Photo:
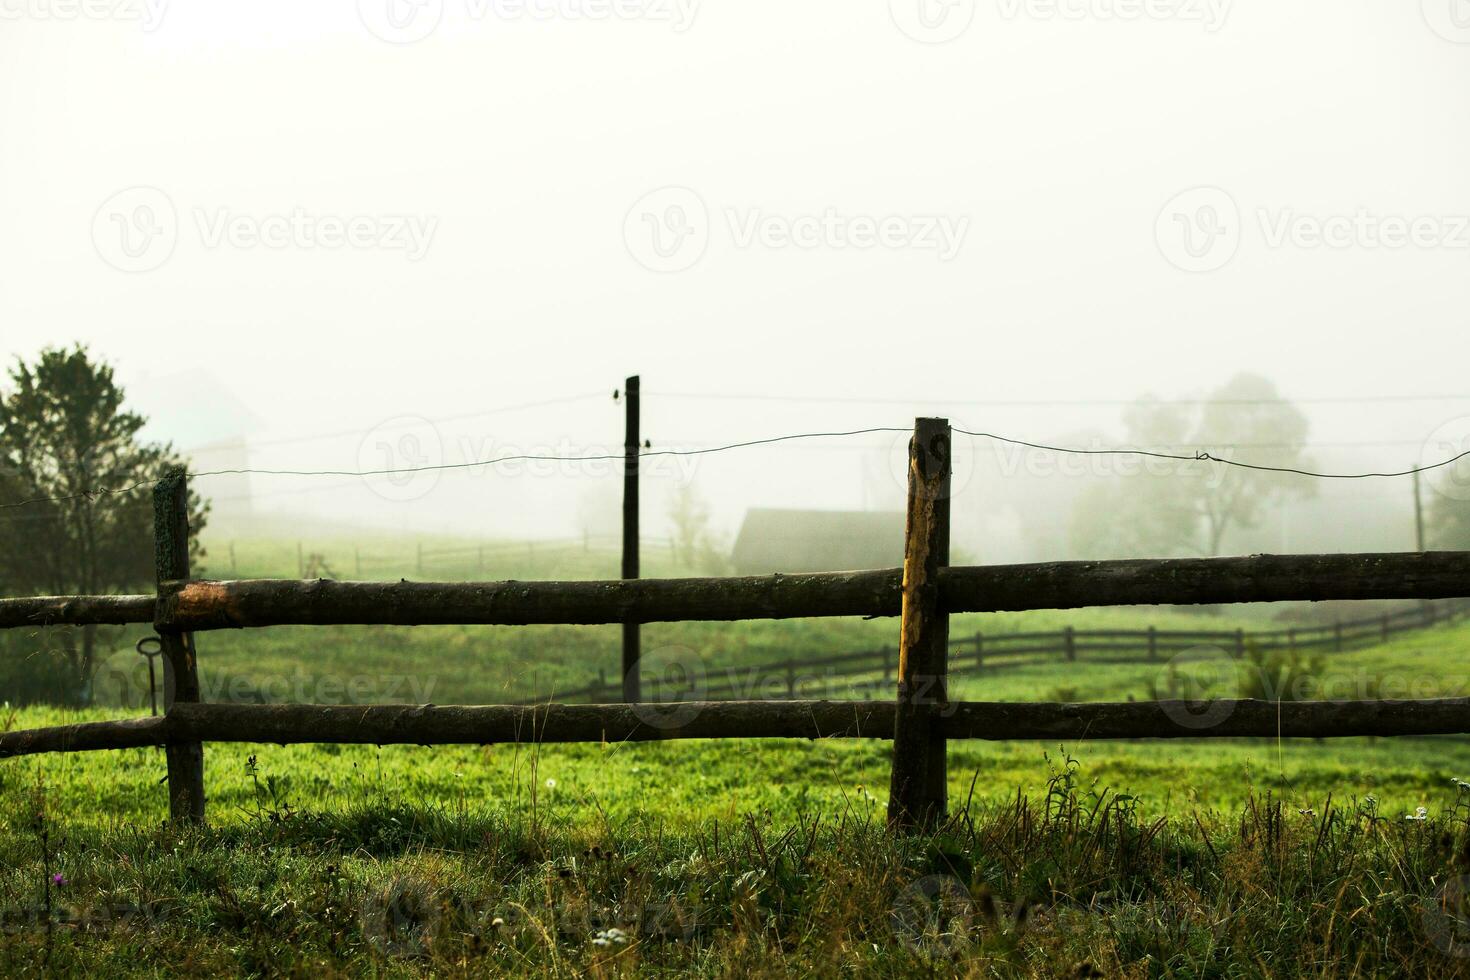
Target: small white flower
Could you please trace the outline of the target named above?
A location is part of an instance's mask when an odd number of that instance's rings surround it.
[[[554,790],[557,785],[557,781],[553,778],[549,778],[545,781],[545,785],[548,790]]]
[[[1405,820],[1410,821],[1421,822],[1428,819],[1428,812],[1426,807],[1419,806],[1412,815],[1405,815]]]

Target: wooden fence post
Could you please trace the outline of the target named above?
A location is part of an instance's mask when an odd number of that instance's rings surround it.
[[[160,593],[165,582],[187,579],[190,573],[188,487],[185,471],[178,469],[169,472],[153,489],[156,578]],[[203,823],[205,807],[202,744],[197,742],[170,743],[166,747],[170,820],[179,825]],[[156,627],[165,663],[165,714],[171,712],[175,703],[195,703],[201,701],[193,634]]]
[[[639,480],[641,445],[640,420],[640,376],[626,378],[624,391],[625,409],[624,486],[622,513],[622,552],[621,575],[623,579],[638,579],[640,574],[639,531]],[[622,657],[623,699],[627,704],[640,702],[641,627],[639,623],[623,623],[622,628]]]
[[[948,419],[919,418],[909,448],[907,513],[897,694],[888,822],[890,829],[904,831],[932,828],[944,818],[947,804],[946,742],[941,725],[948,708],[946,685],[948,642],[948,614],[939,610],[939,569],[949,564],[951,443]]]

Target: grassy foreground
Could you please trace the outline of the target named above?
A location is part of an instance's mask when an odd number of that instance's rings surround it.
[[[1447,785],[1423,819],[1389,816],[1372,799],[1338,799],[1303,810],[1264,793],[1228,814],[1147,817],[1134,797],[1096,789],[1068,760],[1058,759],[1039,794],[961,808],[942,833],[914,839],[890,839],[871,794],[854,786],[837,806],[796,800],[780,814],[763,810],[685,818],[651,791],[642,810],[617,814],[528,765],[521,776],[529,798],[499,804],[463,792],[434,803],[365,774],[327,809],[297,808],[265,771],[236,773],[233,807],[207,830],[180,833],[132,818],[106,798],[87,809],[33,767],[8,767],[0,821],[0,972],[8,976],[341,975],[756,976],[1470,976],[1470,794]]]

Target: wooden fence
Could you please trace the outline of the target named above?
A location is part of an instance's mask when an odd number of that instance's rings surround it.
[[[0,627],[151,623],[162,641],[168,698],[162,717],[80,724],[0,734],[0,756],[158,746],[167,749],[170,816],[180,823],[204,819],[203,742],[422,744],[651,740],[693,738],[880,738],[894,741],[888,820],[897,830],[931,826],[946,813],[946,745],[948,739],[1017,739],[1390,736],[1470,733],[1470,698],[1281,703],[1257,700],[1173,701],[1078,704],[959,702],[948,699],[949,613],[1116,605],[1456,598],[1470,597],[1470,553],[1268,556],[1242,558],[1077,562],[948,568],[950,430],[945,420],[919,419],[911,442],[905,560],[903,569],[709,579],[654,579],[581,582],[473,582],[199,581],[189,579],[185,474],[167,475],[154,489],[157,584],[155,595],[46,597],[0,600]],[[833,616],[900,617],[893,700],[776,700],[461,707],[201,704],[194,634],[212,630],[283,625],[600,624]]]
[[[1470,601],[1440,600],[1375,616],[1336,621],[1326,625],[1255,631],[1163,630],[1152,627],[1140,630],[1065,630],[996,634],[978,633],[950,640],[950,673],[991,671],[1052,660],[1067,662],[1146,663],[1226,656],[1243,659],[1248,649],[1346,652],[1386,642],[1400,633],[1458,622],[1470,616]],[[682,687],[688,693],[711,699],[759,693],[761,697],[795,699],[832,680],[851,679],[857,687],[870,680],[889,681],[897,664],[896,647],[887,647],[749,664],[725,671],[722,676],[691,679]],[[574,688],[550,691],[516,702],[525,705],[549,701],[600,703],[618,700],[623,688],[603,670],[594,682]]]

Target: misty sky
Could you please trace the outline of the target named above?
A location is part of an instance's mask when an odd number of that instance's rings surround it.
[[[1120,430],[1118,402],[1146,393],[1189,398],[1253,369],[1305,404],[1322,457],[1398,467],[1416,461],[1431,434],[1470,414],[1470,180],[1470,5],[1458,0],[1369,4],[1098,0],[1087,2],[621,0],[609,3],[367,0],[325,3],[104,0],[94,17],[49,0],[0,0],[0,269],[0,356],[80,339],[114,362],[163,437],[185,443],[246,417],[258,466],[360,469],[402,449],[405,428],[446,461],[526,449],[588,453],[621,441],[621,416],[610,394],[630,372],[645,378],[645,430],[658,446],[698,446],[796,431],[909,425],[920,412],[1032,439]],[[480,534],[568,534],[597,477],[446,475],[405,502],[342,479],[255,478],[262,506],[410,528],[467,527]],[[702,462],[693,476],[728,526],[746,505],[857,507],[876,503],[861,474],[894,453],[882,435],[854,450],[773,448]],[[1330,398],[1458,394],[1464,399],[1351,403]],[[577,396],[583,400],[493,415],[489,409]],[[805,397],[803,401],[692,398],[696,393]],[[984,401],[1102,402],[1029,406]],[[173,406],[173,383],[193,394]]]

